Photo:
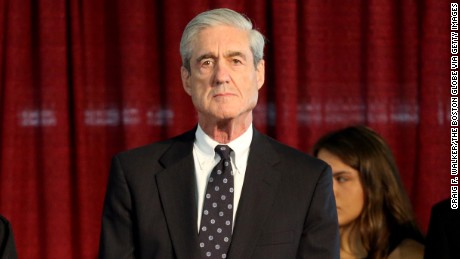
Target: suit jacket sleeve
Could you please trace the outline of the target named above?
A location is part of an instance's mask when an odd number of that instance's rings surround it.
[[[317,182],[316,186],[304,227],[302,237],[299,246],[299,250],[297,254],[297,258],[339,258],[340,249],[338,224],[336,206],[332,188],[332,175],[330,167],[326,166],[322,172]]]
[[[17,255],[13,235],[12,228],[8,220],[0,215],[0,258],[9,259],[16,259]]]
[[[339,258],[339,246],[337,214],[332,187],[332,175],[330,167],[325,163],[302,152],[280,143],[255,131],[248,161],[242,194],[238,208],[236,221],[230,251],[230,258],[275,258],[279,259],[310,258]]]
[[[129,189],[120,163],[116,156],[112,161],[111,167],[103,210],[102,224],[99,251],[99,258],[134,258],[134,246],[132,228],[133,223],[131,215],[131,201]]]

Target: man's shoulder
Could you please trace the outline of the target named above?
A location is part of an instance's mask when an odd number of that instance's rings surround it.
[[[443,212],[450,211],[448,212],[452,211],[451,206],[451,199],[445,199],[441,201],[440,201],[433,206],[432,210],[435,211]]]
[[[191,147],[193,146],[194,136],[194,130],[190,130],[174,137],[137,147],[120,152],[114,156],[120,159],[140,159],[144,157],[151,159],[159,156],[163,154],[172,147],[176,145],[184,147],[188,146]]]
[[[311,168],[317,168],[323,170],[327,165],[325,162],[310,155],[305,152],[283,143],[267,135],[261,134],[260,133],[260,137],[264,139],[268,142],[279,155],[281,159],[290,163],[295,163],[299,165],[307,165]]]
[[[445,224],[449,224],[451,227],[453,223],[454,224],[455,224],[457,228],[460,227],[460,211],[455,209],[451,209],[451,202],[450,198],[441,201],[435,204],[432,208],[431,217],[436,221],[442,222]]]

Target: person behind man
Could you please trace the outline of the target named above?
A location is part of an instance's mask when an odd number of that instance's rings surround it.
[[[352,126],[327,134],[318,140],[313,149],[313,155],[328,163],[332,168],[334,181],[333,186],[337,206],[341,243],[340,255],[341,259],[350,258],[358,258],[419,259],[423,258],[423,237],[415,221],[409,200],[401,182],[394,158],[390,149],[382,137],[368,127],[362,126]]]
[[[424,259],[456,259],[460,258],[460,251],[458,247],[460,243],[460,213],[459,209],[451,206],[451,198],[440,201],[432,206],[429,225],[426,238],[426,245]]]
[[[6,218],[1,215],[0,216],[0,258],[3,259],[18,259],[14,240],[12,228],[10,223]]]
[[[280,143],[258,132],[252,125],[252,112],[257,102],[259,89],[263,86],[265,65],[263,58],[264,38],[246,17],[230,9],[215,9],[200,14],[191,20],[184,30],[180,46],[182,60],[181,75],[184,91],[189,94],[198,114],[198,125],[192,130],[174,138],[118,154],[113,158],[103,211],[99,258],[233,258],[237,259],[256,258],[286,259],[293,258],[339,258],[338,224],[330,168],[326,163]]]

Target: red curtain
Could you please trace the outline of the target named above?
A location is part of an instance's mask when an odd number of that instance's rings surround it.
[[[94,258],[97,253],[102,205],[110,159],[116,152],[173,136],[194,127],[196,116],[189,97],[183,91],[180,79],[179,41],[185,24],[198,13],[210,8],[228,7],[247,14],[268,39],[266,54],[266,82],[261,91],[254,123],[258,129],[287,144],[307,152],[318,138],[328,131],[352,124],[361,123],[371,126],[387,139],[395,154],[402,178],[422,228],[426,229],[432,204],[450,195],[450,2],[436,0],[366,1],[223,0],[219,1],[83,0],[52,1],[0,0],[0,213],[10,219],[14,230],[18,253],[21,258]]]

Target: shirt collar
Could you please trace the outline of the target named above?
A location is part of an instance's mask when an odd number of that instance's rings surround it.
[[[198,159],[201,169],[208,163],[213,163],[216,155],[214,149],[219,143],[214,140],[205,133],[199,125],[198,126],[195,135],[195,150],[198,154]],[[226,144],[233,150],[231,157],[234,164],[237,168],[235,169],[242,168],[246,164],[250,145],[252,140],[253,134],[253,128],[251,123],[247,130],[240,136],[229,143]],[[241,170],[237,170],[238,172]]]

